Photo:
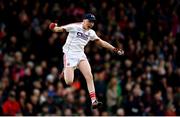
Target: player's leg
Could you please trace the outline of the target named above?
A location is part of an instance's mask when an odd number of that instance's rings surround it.
[[[73,83],[74,77],[74,68],[72,67],[65,67],[64,70],[64,79],[66,83],[66,84],[71,85]]]
[[[98,105],[99,103],[101,106],[102,103],[97,102],[97,100],[95,90],[93,78],[93,76],[91,72],[91,68],[89,62],[86,60],[81,60],[78,66],[79,69],[82,73],[86,80],[89,93],[92,103],[93,104],[94,104],[93,108],[96,108]]]
[[[72,65],[74,64],[74,60],[73,62],[69,57],[69,55],[68,57],[65,53],[63,58],[64,62],[64,79],[66,83],[66,84],[71,85],[73,83],[74,77],[74,67]]]

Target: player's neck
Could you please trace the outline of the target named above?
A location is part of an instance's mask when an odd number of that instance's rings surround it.
[[[90,29],[91,28],[89,28],[83,24],[82,23],[82,28],[87,31]]]

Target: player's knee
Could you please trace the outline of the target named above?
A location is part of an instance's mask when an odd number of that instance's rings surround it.
[[[65,82],[67,85],[71,85],[73,82],[73,78],[71,79],[65,78]]]
[[[68,85],[70,85],[74,82],[72,81],[66,81],[67,86]]]
[[[71,85],[73,82],[74,76],[75,75],[71,72],[66,71],[64,75],[65,82],[67,85]]]

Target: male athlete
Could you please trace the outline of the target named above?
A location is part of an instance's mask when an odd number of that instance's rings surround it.
[[[83,22],[75,23],[70,24],[62,26],[57,26],[57,23],[50,23],[49,27],[52,31],[57,32],[69,32],[65,43],[63,47],[64,59],[63,57],[64,63],[64,77],[66,84],[70,85],[73,83],[74,77],[74,72],[75,68],[78,68],[82,73],[86,80],[87,85],[92,104],[92,108],[94,109],[102,105],[102,102],[99,102],[96,97],[94,83],[90,65],[84,52],[84,48],[89,41],[95,41],[95,43],[112,51],[120,55],[124,55],[124,51],[122,49],[118,49],[114,47],[110,44],[105,41],[104,41],[97,36],[94,30],[90,29],[94,26],[94,23],[96,19],[94,15],[90,13],[88,13],[84,15]]]

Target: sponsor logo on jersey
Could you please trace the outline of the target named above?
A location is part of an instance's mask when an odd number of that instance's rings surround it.
[[[77,32],[77,37],[83,39],[84,40],[88,40],[88,35],[85,34],[80,32]]]

